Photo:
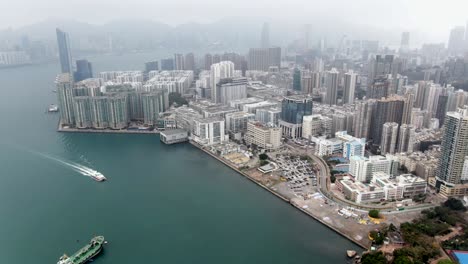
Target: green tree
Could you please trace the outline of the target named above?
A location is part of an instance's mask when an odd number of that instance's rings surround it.
[[[454,262],[448,259],[445,259],[438,261],[437,264],[456,264]]]
[[[269,157],[267,154],[263,153],[259,155],[259,159],[262,160],[267,160]]]
[[[373,209],[369,211],[368,215],[373,218],[379,218],[379,214],[380,214],[379,210]]]
[[[411,264],[415,263],[407,256],[404,256],[403,255],[396,257],[393,262],[393,264]]]
[[[388,263],[386,258],[385,257],[382,252],[378,251],[380,252],[367,253],[362,256],[361,263],[364,264],[386,264]]]
[[[445,206],[453,210],[458,211],[466,211],[466,209],[462,202],[459,200],[455,198],[449,198],[448,200],[444,202],[444,206]]]

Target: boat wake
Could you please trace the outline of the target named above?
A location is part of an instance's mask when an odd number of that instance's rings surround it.
[[[40,153],[40,155],[46,158],[57,162],[61,164],[71,168],[77,172],[85,176],[91,176],[94,174],[98,173],[97,171],[83,165],[69,161],[65,161],[49,155],[47,155]]]
[[[105,179],[105,177],[99,172],[93,169],[77,163],[69,161],[66,161],[53,156],[37,152],[30,151],[42,157],[56,162],[60,164],[70,168],[84,176],[92,177],[93,179],[98,180],[100,181]]]

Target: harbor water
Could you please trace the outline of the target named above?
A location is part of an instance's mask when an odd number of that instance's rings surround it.
[[[161,263],[344,263],[346,249],[358,249],[352,243],[251,182],[191,145],[183,144],[168,146],[160,143],[158,135],[77,134],[56,132],[59,114],[44,113],[48,106],[56,101],[54,80],[60,66],[53,63],[0,70],[0,249],[1,263],[55,263],[63,253],[71,254],[86,244],[93,236],[104,235],[109,242],[94,262],[98,264]],[[145,61],[160,59],[157,54],[131,54],[119,56],[99,56],[90,58],[95,71],[142,69]],[[96,182],[74,166],[99,171],[108,178],[107,182]]]

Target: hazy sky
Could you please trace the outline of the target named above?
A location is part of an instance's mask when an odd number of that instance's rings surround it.
[[[189,22],[211,22],[226,17],[260,17],[268,19],[292,20],[296,22],[305,22],[312,21],[318,17],[325,17],[358,24],[369,24],[379,27],[413,30],[442,34],[455,25],[465,25],[468,18],[468,0],[286,0],[190,0],[47,0],[0,0],[0,5],[3,11],[0,16],[0,28],[17,27],[33,23],[50,18],[60,19],[67,18],[90,23],[104,23],[111,20],[134,18],[150,19],[174,25]]]

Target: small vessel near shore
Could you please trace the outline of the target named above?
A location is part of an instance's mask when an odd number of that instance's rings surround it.
[[[352,258],[356,256],[357,252],[353,250],[347,250],[346,253],[349,258]]]
[[[58,264],[83,264],[89,261],[99,254],[102,250],[103,246],[106,242],[104,238],[104,236],[96,236],[85,246],[79,250],[74,254],[72,256],[68,256],[65,254],[61,257],[57,263]]]
[[[49,105],[48,110],[48,112],[58,112],[59,110],[58,106],[54,104],[50,104],[52,105]]]

